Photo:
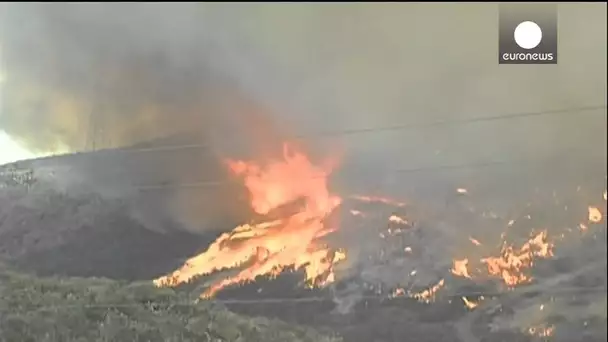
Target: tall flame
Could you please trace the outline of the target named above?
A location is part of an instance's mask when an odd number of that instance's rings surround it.
[[[257,214],[265,215],[286,205],[302,201],[301,205],[296,213],[272,221],[255,224],[246,224],[220,236],[205,252],[191,258],[182,267],[171,274],[154,281],[159,286],[173,286],[190,281],[195,276],[208,274],[221,269],[241,267],[240,271],[234,276],[226,278],[214,284],[204,293],[203,297],[213,296],[218,290],[231,285],[251,281],[261,275],[275,275],[288,267],[305,270],[307,282],[311,285],[323,285],[333,280],[333,264],[345,258],[344,252],[331,250],[319,239],[337,229],[328,223],[326,219],[341,203],[341,197],[330,194],[327,185],[327,178],[331,171],[314,166],[303,152],[291,151],[286,143],[283,150],[283,159],[271,162],[264,166],[252,162],[240,161],[226,161],[234,174],[241,177],[250,194],[250,205]]]

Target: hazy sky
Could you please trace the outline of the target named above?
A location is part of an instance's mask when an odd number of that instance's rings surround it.
[[[559,65],[497,65],[498,6],[490,3],[404,3],[316,4],[296,3],[274,4],[193,4],[80,3],[63,4],[7,3],[0,5],[0,49],[4,81],[0,127],[35,151],[55,150],[65,145],[75,151],[95,147],[121,146],[182,131],[196,132],[220,145],[252,133],[251,125],[242,122],[264,120],[297,134],[494,115],[606,104],[606,5],[601,3],[559,4]],[[426,164],[484,160],[489,158],[552,155],[574,148],[605,156],[606,112],[580,113],[439,128],[362,134],[334,141],[318,140],[313,142],[323,147],[343,145],[347,159],[399,168]],[[238,143],[248,145],[248,137]]]
[[[0,165],[2,164],[9,163],[14,161],[27,159],[35,157],[35,154],[29,151],[16,142],[9,136],[4,132],[0,131]]]

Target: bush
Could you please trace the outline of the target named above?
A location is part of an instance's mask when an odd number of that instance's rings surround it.
[[[40,278],[10,271],[0,266],[0,341],[17,342],[21,341],[76,342],[92,341],[105,342],[115,341],[176,342],[196,341],[215,342],[223,341],[228,342],[332,342],[340,340],[322,335],[308,328],[288,325],[282,322],[260,318],[248,318],[231,313],[224,308],[211,302],[194,303],[188,296],[166,288],[157,288],[149,283],[124,283],[100,279],[64,278]]]

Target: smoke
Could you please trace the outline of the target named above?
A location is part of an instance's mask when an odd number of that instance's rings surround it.
[[[74,151],[127,146],[166,137],[162,144],[206,143],[211,151],[192,149],[89,160],[76,173],[86,175],[85,183],[98,173],[102,187],[112,184],[121,190],[134,183],[198,183],[225,178],[215,157],[248,158],[280,149],[282,140],[319,133],[495,116],[503,114],[606,105],[607,25],[606,3],[558,3],[558,65],[497,65],[498,5],[494,3],[384,3],[330,4],[285,3],[281,4],[185,3],[176,4],[102,3],[4,3],[0,5],[0,128],[35,152]],[[343,164],[333,184],[340,195],[370,192],[413,200],[427,211],[441,212],[452,199],[461,210],[463,199],[453,200],[455,187],[468,187],[477,199],[477,211],[496,211],[502,220],[497,223],[462,218],[460,209],[436,219],[409,240],[420,259],[391,258],[381,266],[356,262],[389,247],[402,251],[404,246],[387,246],[368,225],[358,230],[342,226],[342,242],[361,255],[345,273],[356,273],[363,281],[392,287],[414,278],[424,287],[446,274],[453,256],[470,248],[467,237],[473,235],[482,240],[499,231],[542,180],[544,193],[572,193],[584,178],[591,192],[605,189],[606,147],[606,110],[600,110],[452,125],[315,137],[304,142],[315,154],[341,147]],[[154,225],[161,206],[170,198],[169,208],[187,226],[195,229],[226,228],[239,211],[235,193],[222,188],[182,188],[171,193],[147,192],[136,199],[142,206],[135,214]],[[410,169],[518,159],[541,159],[563,157],[568,165],[541,167],[506,165],[492,170],[454,170],[395,174],[395,169]],[[364,293],[356,281],[339,296],[345,311]],[[545,217],[558,216],[552,206]],[[69,173],[63,177],[72,182],[76,177]]]
[[[125,146],[172,135],[209,143],[218,154],[234,157],[274,149],[287,136],[379,127],[606,104],[606,4],[558,4],[559,64],[538,66],[504,65],[497,64],[498,4],[217,4],[133,4],[29,4],[7,3],[0,6],[0,58],[3,77],[0,128],[35,151],[49,151],[64,148],[74,151]],[[314,150],[323,152],[339,144],[345,152],[338,191],[377,191],[436,195],[427,186],[452,189],[460,182],[478,175],[422,175],[406,179],[389,173],[397,169],[525,158],[543,158],[567,155],[594,160],[606,159],[606,109],[472,124],[316,138],[305,141]],[[182,151],[194,156],[178,170],[170,167],[175,182],[213,181],[214,172],[204,172],[208,159],[196,152]],[[193,192],[182,193],[183,202],[196,207]]]
[[[76,151],[123,146],[184,132],[193,133],[203,136],[209,127],[222,125],[218,120],[229,112],[252,111],[251,101],[226,74],[221,74],[213,64],[214,52],[209,35],[197,24],[205,18],[198,4],[167,5],[109,4],[60,4],[53,6],[42,4],[4,4],[2,10],[0,42],[4,77],[2,111],[0,126],[35,151],[46,152],[61,149]]]
[[[0,40],[5,81],[0,126],[38,151],[66,146],[75,151],[96,145],[100,147],[114,147],[212,125],[209,118],[232,116],[248,107],[226,106],[245,98],[271,107],[267,116],[286,121],[300,133],[423,122],[506,113],[605,104],[606,83],[606,16],[601,4],[559,4],[560,63],[556,66],[499,66],[496,61],[497,29],[497,4],[323,4],[57,4],[3,4]],[[354,154],[374,154],[382,146],[394,146],[412,162],[426,162],[428,153],[417,153],[423,140],[434,149],[450,145],[449,158],[461,159],[476,147],[476,157],[515,151],[525,146],[529,153],[558,151],[572,143],[582,145],[604,133],[597,128],[599,115],[574,114],[539,120],[504,122],[444,131],[369,135],[346,142]],[[479,150],[478,140],[493,140]],[[510,141],[513,133],[520,137],[517,142]]]

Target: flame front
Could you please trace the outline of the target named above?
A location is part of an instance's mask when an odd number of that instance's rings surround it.
[[[336,229],[328,224],[326,219],[341,203],[340,197],[330,194],[327,185],[327,178],[331,171],[314,166],[303,153],[291,151],[286,143],[283,152],[283,159],[261,166],[255,163],[242,161],[227,161],[228,165],[235,175],[242,177],[245,185],[250,193],[250,205],[256,213],[264,215],[289,204],[301,204],[296,212],[273,221],[239,226],[231,232],[222,234],[205,252],[191,258],[182,267],[171,274],[154,281],[159,286],[173,286],[190,281],[195,276],[206,275],[218,270],[239,267],[240,271],[234,276],[226,278],[212,285],[202,296],[209,297],[225,287],[254,280],[259,275],[275,275],[288,267],[305,270],[307,284],[322,286],[334,280],[333,265],[346,257],[343,252],[330,249],[319,240]]]
[[[547,258],[552,256],[552,249],[553,245],[547,241],[547,231],[542,231],[531,238],[518,249],[504,243],[499,257],[490,257],[480,260],[487,265],[487,270],[490,275],[502,278],[506,285],[511,287],[530,282],[532,279],[529,275],[525,274],[524,270],[529,269],[533,264],[534,258]]]
[[[533,266],[534,259],[541,259],[548,258],[553,256],[553,244],[548,241],[547,231],[541,231],[533,236],[520,247],[518,248],[503,241],[499,255],[486,257],[479,260],[486,266],[487,274],[492,277],[501,279],[508,287],[513,287],[531,282],[533,278],[525,272]],[[469,259],[465,258],[463,259],[454,259],[451,273],[460,277],[472,279],[474,278],[472,274],[469,270]],[[476,240],[470,240],[477,246],[482,245]]]
[[[444,279],[441,279],[439,282],[425,290],[420,292],[411,294],[411,297],[416,299],[422,302],[428,303],[434,300],[434,298],[438,291],[443,287],[445,283]]]

